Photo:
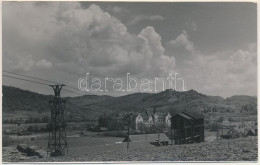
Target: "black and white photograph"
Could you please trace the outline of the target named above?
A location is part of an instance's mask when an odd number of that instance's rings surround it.
[[[257,66],[257,1],[224,2],[146,1],[142,2],[108,1],[2,1],[2,8],[2,144],[2,163],[46,163],[50,162],[71,163],[160,163],[195,162],[249,163],[257,163],[258,159]]]

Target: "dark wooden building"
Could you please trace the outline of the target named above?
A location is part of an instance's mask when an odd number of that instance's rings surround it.
[[[175,145],[176,144],[198,143],[204,141],[204,118],[202,115],[195,113],[187,112],[183,112],[179,114],[177,114],[171,118],[171,128],[174,132],[173,137]]]

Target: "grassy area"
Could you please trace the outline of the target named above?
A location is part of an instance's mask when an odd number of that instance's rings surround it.
[[[23,129],[26,129],[30,126],[32,126],[45,127],[47,123],[30,123],[26,124],[21,124],[23,125],[19,128]],[[16,124],[3,124],[2,127],[3,130],[14,130],[15,129],[16,131],[17,126],[16,128]]]
[[[178,145],[174,145],[159,147],[153,146],[146,142],[131,142],[129,150],[127,148],[127,144],[122,142],[124,138],[118,137],[107,137],[103,136],[98,133],[88,132],[83,136],[79,136],[80,132],[78,131],[70,131],[67,133],[68,149],[68,154],[63,157],[58,157],[54,158],[45,156],[44,158],[35,160],[34,158],[32,161],[46,162],[59,161],[65,161],[69,162],[74,161],[180,161],[178,160],[187,161],[185,160],[192,161],[234,161],[257,160],[257,137],[252,137],[227,140],[217,140],[210,142],[205,142],[196,144]],[[25,143],[31,146],[35,145],[41,148],[42,152],[46,153],[47,149],[48,133],[40,133],[38,134],[34,134],[37,138],[35,143],[27,142],[31,135],[18,137],[13,135],[14,136],[3,137],[3,139],[10,139],[9,145],[3,144],[3,146],[9,146],[7,147],[3,147],[3,150],[15,148],[18,143]],[[7,156],[3,155],[3,161],[10,161]],[[215,132],[207,132],[208,136],[213,136]],[[13,157],[12,161],[22,161]]]

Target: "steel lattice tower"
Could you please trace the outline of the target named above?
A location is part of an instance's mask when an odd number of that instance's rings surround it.
[[[68,149],[66,136],[66,132],[65,127],[66,129],[66,124],[64,120],[65,100],[62,100],[60,96],[60,92],[63,86],[66,86],[64,85],[50,85],[53,89],[55,94],[53,100],[50,100],[49,104],[50,104],[51,115],[50,124],[49,136],[48,143],[48,152],[50,152],[50,155],[53,156],[61,156],[65,154],[65,150],[66,148],[68,153]]]

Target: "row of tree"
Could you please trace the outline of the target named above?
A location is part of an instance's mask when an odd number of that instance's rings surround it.
[[[121,116],[117,113],[112,113],[108,114],[104,113],[100,115],[98,119],[98,127],[105,127],[109,130],[112,131],[116,131],[125,130],[125,128],[128,124],[129,119],[130,119],[128,115],[122,116]],[[130,123],[132,123],[131,121]],[[132,125],[131,127],[133,127]]]
[[[49,121],[49,116],[44,116],[40,118],[32,118],[32,117],[25,119],[22,118],[18,119],[4,119],[2,120],[3,124],[14,124],[21,123],[25,124],[32,123],[48,123]]]

